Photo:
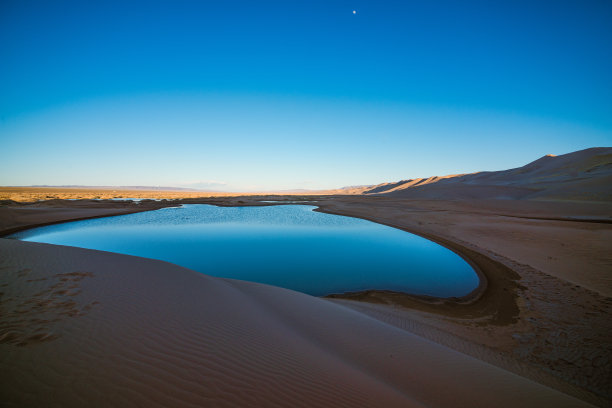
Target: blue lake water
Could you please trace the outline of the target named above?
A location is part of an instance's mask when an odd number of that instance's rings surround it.
[[[410,233],[364,220],[311,211],[317,207],[301,205],[286,205],[255,207],[222,207],[194,204],[140,213],[65,223],[28,230],[10,236],[21,240],[73,246],[139,256],[168,261],[210,275],[259,282],[287,288],[317,296],[370,289],[381,289],[444,297],[464,296],[477,287],[478,277],[470,265],[455,253],[437,244]]]

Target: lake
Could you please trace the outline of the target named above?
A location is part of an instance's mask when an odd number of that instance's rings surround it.
[[[209,275],[270,284],[318,296],[371,289],[389,290],[442,297],[464,296],[478,286],[479,280],[473,268],[461,257],[447,248],[410,233],[361,219],[315,212],[316,207],[304,205],[282,205],[251,207],[220,207],[198,203],[146,212],[65,223],[37,228],[13,234],[10,238],[108,251],[168,261]]]

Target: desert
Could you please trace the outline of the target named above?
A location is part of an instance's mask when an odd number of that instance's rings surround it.
[[[437,408],[610,407],[612,403],[612,84],[610,51],[612,2],[422,1],[363,0],[261,1],[144,1],[0,0],[0,407],[233,407],[420,407]]]
[[[164,201],[64,200],[60,197],[32,203],[12,201],[8,191],[0,211],[3,233],[55,222],[152,210],[194,201],[224,206],[276,205],[262,201],[313,203],[319,211],[368,219],[413,232],[449,247],[469,260],[481,274],[481,286],[467,297],[442,299],[381,291],[335,294],[322,299],[255,283],[209,277],[163,262],[82,249],[2,239],[3,294],[2,345],[4,400],[16,406],[37,405],[43,401],[68,407],[87,401],[102,405],[165,405],[356,406],[577,406],[604,405],[609,401],[610,346],[610,277],[611,207],[608,201],[497,199],[494,187],[489,199],[431,199],[425,190],[425,199],[378,194],[201,197]],[[599,155],[598,166],[609,169],[610,149],[596,149],[559,158],[565,167],[570,163],[570,185],[583,176],[574,170]],[[603,186],[610,177],[599,168]],[[540,197],[548,186],[535,193]]]

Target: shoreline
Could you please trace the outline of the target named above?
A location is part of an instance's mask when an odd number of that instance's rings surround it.
[[[526,366],[519,369],[501,361],[491,353],[487,358],[472,352],[469,344],[481,344],[492,351],[499,347],[499,341],[486,336],[490,331],[504,337],[530,328],[526,322],[525,295],[529,290],[524,273],[488,256],[475,249],[435,234],[425,228],[418,229],[405,223],[390,221],[372,214],[363,213],[363,209],[369,209],[382,200],[373,200],[334,196],[328,197],[303,197],[304,203],[286,203],[318,206],[316,211],[365,219],[415,234],[442,245],[458,254],[468,261],[479,275],[479,287],[463,298],[437,298],[386,291],[365,291],[323,297],[392,325],[398,323],[387,319],[393,313],[395,320],[410,321],[431,328],[419,334],[437,342],[434,336],[428,336],[428,330],[441,331],[451,337],[441,343],[453,348],[562,391],[604,407],[607,400],[603,395],[594,394],[583,386],[573,389],[576,385],[566,377],[546,371],[532,373],[528,361]],[[125,208],[114,208],[115,212],[88,217],[93,218],[146,211],[183,204],[194,203],[228,206],[254,206],[283,205],[284,203],[259,203],[272,196],[236,197],[180,200],[172,203],[156,202],[156,208],[140,208],[136,211],[124,212]],[[456,347],[451,338],[461,339],[469,345],[467,350]],[[504,345],[501,350],[509,361],[515,361]],[[350,208],[351,201],[358,202],[363,208]],[[277,196],[276,198],[287,198],[294,202],[297,196]],[[43,226],[30,224],[19,229],[27,229]],[[73,221],[68,219],[52,221],[48,224]],[[0,233],[3,238],[7,234],[4,228]],[[470,327],[475,324],[482,334]],[[349,208],[336,208],[347,204]],[[359,304],[350,304],[357,299]],[[387,308],[382,313],[380,307]]]
[[[487,290],[488,284],[487,276],[482,270],[482,262],[475,261],[468,253],[473,254],[470,250],[456,243],[437,237],[404,228],[388,223],[380,222],[364,216],[353,216],[326,211],[316,204],[298,203],[260,203],[256,202],[246,203],[217,203],[201,202],[197,204],[205,204],[225,207],[254,206],[297,205],[312,205],[318,207],[314,211],[336,215],[357,218],[398,229],[424,238],[446,248],[459,256],[471,266],[478,278],[479,284],[469,293],[463,296],[455,296],[446,298],[426,295],[422,295],[386,290],[368,290],[325,295],[319,297],[340,298],[344,297],[351,298],[367,293],[393,294],[390,296],[402,295],[407,296],[417,301],[427,304],[438,304],[442,302],[448,302],[459,305],[467,305],[478,301]],[[168,205],[158,203],[151,208],[129,209],[125,211],[121,210],[115,213],[109,213],[37,223],[10,228],[0,229],[0,238],[4,238],[15,233],[46,226],[85,220],[132,214],[166,208],[178,207],[180,205],[193,203],[175,203]],[[44,202],[36,202],[36,204],[44,204]],[[31,203],[23,203],[26,205]]]
[[[405,228],[391,223],[381,222],[372,217],[364,216],[347,215],[340,212],[335,212],[319,207],[313,211],[343,216],[358,218],[404,231],[424,238],[446,248],[459,256],[470,265],[478,277],[479,283],[477,287],[464,296],[443,298],[439,297],[386,290],[367,290],[326,295],[323,298],[356,300],[374,303],[380,303],[410,307],[416,306],[414,303],[410,305],[411,300],[425,306],[431,305],[434,309],[439,305],[445,305],[451,307],[458,307],[470,306],[479,302],[484,295],[490,291],[489,284],[491,277],[491,265],[500,268],[504,268],[502,265],[457,243],[415,230]]]
[[[449,314],[455,317],[483,317],[494,313],[483,300],[484,311],[480,309],[477,304],[488,291],[489,283],[488,275],[491,264],[498,268],[503,267],[502,265],[451,241],[410,230],[388,223],[380,222],[364,216],[353,216],[327,211],[316,204],[308,204],[318,206],[313,211],[362,219],[401,230],[419,236],[442,246],[458,255],[471,266],[478,279],[479,283],[477,287],[469,293],[460,297],[450,297],[446,298],[426,295],[421,295],[389,290],[368,290],[337,293],[320,296],[321,298],[354,300],[372,303],[395,305],[443,314]],[[8,229],[0,229],[0,238],[4,238],[17,232],[33,229],[46,226],[91,219],[125,215],[173,207],[183,204],[193,204],[191,203],[172,203],[175,205],[160,205],[158,201],[157,207],[151,208],[130,209],[126,211],[66,219],[25,225]],[[241,202],[221,203],[202,202],[198,203],[226,207],[251,206],[300,205],[309,205],[300,203],[263,203],[253,202],[249,203]],[[511,319],[511,315],[503,314],[503,320]],[[511,303],[504,295],[502,303]],[[497,297],[499,290],[491,297]]]
[[[88,220],[97,218],[112,217],[120,215],[136,214],[141,212],[158,210],[162,208],[175,207],[178,205],[160,205],[160,202],[147,202],[147,207],[133,208],[134,204],[128,204],[118,201],[111,203],[104,201],[96,202],[103,208],[87,207],[77,207],[69,206],[61,208],[69,210],[77,210],[85,208],[89,210],[94,210],[92,215],[80,216],[69,216],[63,217],[50,221],[40,221],[32,223],[26,223],[12,227],[8,227],[0,226],[0,238],[5,238],[9,235],[19,232],[31,229],[69,222]],[[46,202],[19,203],[18,210],[23,206],[36,205],[36,207],[30,207],[29,209],[35,208],[48,209],[57,209],[57,202],[70,203],[80,204],[90,200],[82,200],[82,202],[61,200],[52,200],[52,203],[56,205],[47,207],[45,206]],[[114,207],[102,207],[106,204],[114,204]],[[45,214],[39,214],[44,220]]]
[[[555,242],[561,228],[571,231],[571,235],[564,234],[568,244],[581,238],[578,233],[587,237],[604,233],[612,237],[612,232],[606,224],[535,220],[541,211],[549,211],[555,215],[574,214],[577,209],[599,217],[612,206],[596,205],[594,210],[587,206],[547,203],[545,208],[539,203],[515,201],[471,202],[446,202],[438,200],[403,200],[379,198],[343,197],[329,202],[323,211],[366,219],[414,233],[439,243],[456,244],[484,262],[491,262],[493,267],[484,268],[489,284],[484,296],[467,306],[456,304],[446,308],[442,305],[429,305],[411,295],[379,291],[369,291],[333,296],[333,300],[391,324],[404,328],[409,327],[420,335],[537,381],[602,406],[609,404],[611,396],[607,383],[612,347],[609,337],[612,325],[606,317],[612,315],[612,298],[538,270],[525,262],[523,247],[515,246],[507,238],[526,236],[530,245],[545,254],[552,249],[548,243]],[[611,265],[606,259],[607,250],[601,251],[595,246],[587,257],[593,265]],[[507,218],[508,207],[518,207],[515,211],[531,217]],[[543,231],[535,242],[523,225]],[[550,254],[574,255],[561,240],[559,251]],[[491,238],[498,235],[505,246],[491,248]],[[499,249],[516,251],[511,258],[499,253]],[[475,352],[471,344],[485,347],[487,352]],[[599,247],[612,249],[611,240],[605,240]],[[440,332],[452,335],[458,341],[449,341],[447,336],[440,337]],[[493,306],[498,299],[493,293],[499,294],[507,299]],[[500,319],[499,310],[505,310],[509,319]],[[575,271],[581,273],[592,266],[583,265]],[[606,289],[605,275],[599,289]]]

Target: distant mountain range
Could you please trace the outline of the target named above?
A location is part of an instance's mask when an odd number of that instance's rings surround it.
[[[371,186],[349,187],[332,191],[337,194],[381,195],[402,198],[459,200],[464,199],[526,199],[549,200],[602,201],[612,202],[612,147],[592,148],[557,156],[547,155],[522,167],[508,170],[432,177],[404,180]]]

